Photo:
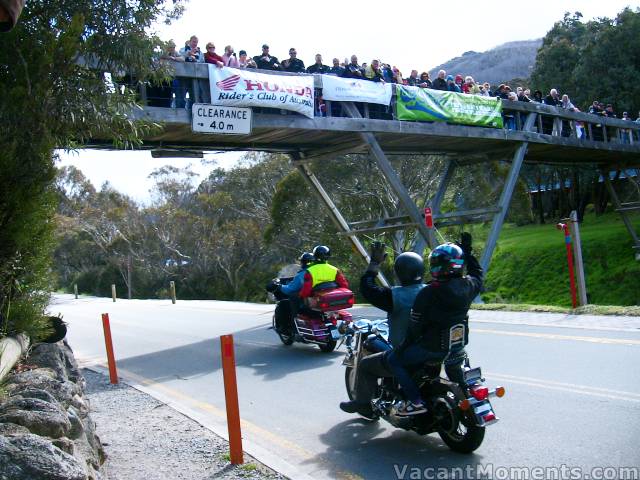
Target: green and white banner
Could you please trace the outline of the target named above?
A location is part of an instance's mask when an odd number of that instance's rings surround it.
[[[427,89],[416,87],[396,85],[396,111],[398,120],[419,121],[433,121],[499,128],[503,128],[502,109],[502,104],[499,99],[488,97]]]

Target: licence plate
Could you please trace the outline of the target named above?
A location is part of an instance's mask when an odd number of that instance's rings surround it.
[[[331,335],[334,340],[337,340],[341,338],[341,335],[339,331],[335,328],[334,328],[332,329],[331,330]]]

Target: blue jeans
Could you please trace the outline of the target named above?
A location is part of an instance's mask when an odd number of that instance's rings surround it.
[[[399,351],[393,350],[387,354],[386,360],[389,367],[400,384],[408,400],[414,403],[419,403],[422,401],[419,389],[408,370],[408,368],[422,366],[425,362],[432,361],[443,361],[447,353],[429,351],[417,343]],[[451,362],[447,361],[445,365],[447,370],[447,374],[452,381],[460,381],[455,372],[460,369],[464,352],[464,348],[459,348],[451,352],[450,358]]]

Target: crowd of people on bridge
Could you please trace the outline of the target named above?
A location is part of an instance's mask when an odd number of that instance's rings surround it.
[[[537,89],[532,94],[530,89],[519,86],[514,90],[508,84],[501,84],[494,88],[487,82],[478,82],[470,75],[452,75],[441,69],[433,80],[427,71],[412,70],[408,77],[404,77],[398,68],[374,58],[369,64],[365,63],[360,64],[356,55],[343,59],[333,58],[331,66],[324,64],[322,54],[316,54],[314,63],[306,68],[302,60],[298,58],[296,48],[290,48],[288,53],[289,57],[281,61],[275,56],[271,55],[269,45],[263,44],[259,55],[249,56],[246,50],[241,50],[236,54],[234,47],[226,44],[223,55],[216,53],[216,45],[212,42],[206,43],[204,52],[200,49],[198,36],[193,35],[178,52],[174,41],[169,41],[167,52],[161,57],[165,60],[184,62],[209,63],[222,68],[256,69],[297,73],[336,75],[340,77],[366,80],[374,82],[393,83],[437,90],[499,98],[503,100],[541,103],[579,112],[579,108],[572,103],[568,94],[560,95],[556,89],[551,89],[547,96]],[[193,93],[190,85],[183,85],[177,80],[172,87],[176,102],[172,105],[178,108],[188,107],[187,92],[193,99]],[[612,105],[595,101],[588,109],[589,113],[609,118],[618,118]],[[516,120],[514,115],[505,115],[505,126],[509,129],[516,129]],[[578,124],[576,133],[580,138],[585,135],[584,129]],[[623,132],[622,138],[624,142],[630,142],[630,132]],[[623,112],[621,120],[633,121],[628,112]],[[569,136],[570,131],[564,127],[561,134]],[[635,122],[640,123],[640,111]],[[320,116],[325,113],[320,109]]]

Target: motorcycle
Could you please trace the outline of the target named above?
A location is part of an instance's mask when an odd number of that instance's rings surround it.
[[[345,310],[352,307],[354,303],[354,296],[351,290],[339,287],[332,282],[330,284],[317,287],[314,295],[305,301],[305,306],[299,309],[294,306],[288,297],[278,289],[272,294],[278,302],[272,320],[272,327],[284,345],[288,346],[296,342],[308,344],[316,344],[322,352],[328,353],[332,352],[343,337],[342,331],[352,322],[352,314]],[[293,277],[282,277],[274,280],[275,283],[283,285],[291,281]],[[281,319],[293,317],[293,324],[289,321],[285,321]]]
[[[378,389],[376,397],[372,401],[373,421],[383,418],[395,427],[414,431],[421,435],[437,432],[446,445],[452,450],[462,453],[471,453],[480,446],[484,438],[486,427],[495,423],[499,420],[494,411],[489,398],[505,396],[505,387],[488,388],[484,385],[484,381],[480,367],[470,368],[468,357],[464,356],[461,382],[454,382],[440,376],[442,362],[429,362],[412,373],[427,405],[427,412],[412,416],[396,416],[397,408],[404,399],[397,381],[391,377],[378,380]],[[350,400],[355,400],[355,388],[359,362],[366,356],[391,347],[388,342],[388,325],[386,320],[373,321],[362,319],[343,327],[345,344],[347,351],[344,360],[346,389]]]

